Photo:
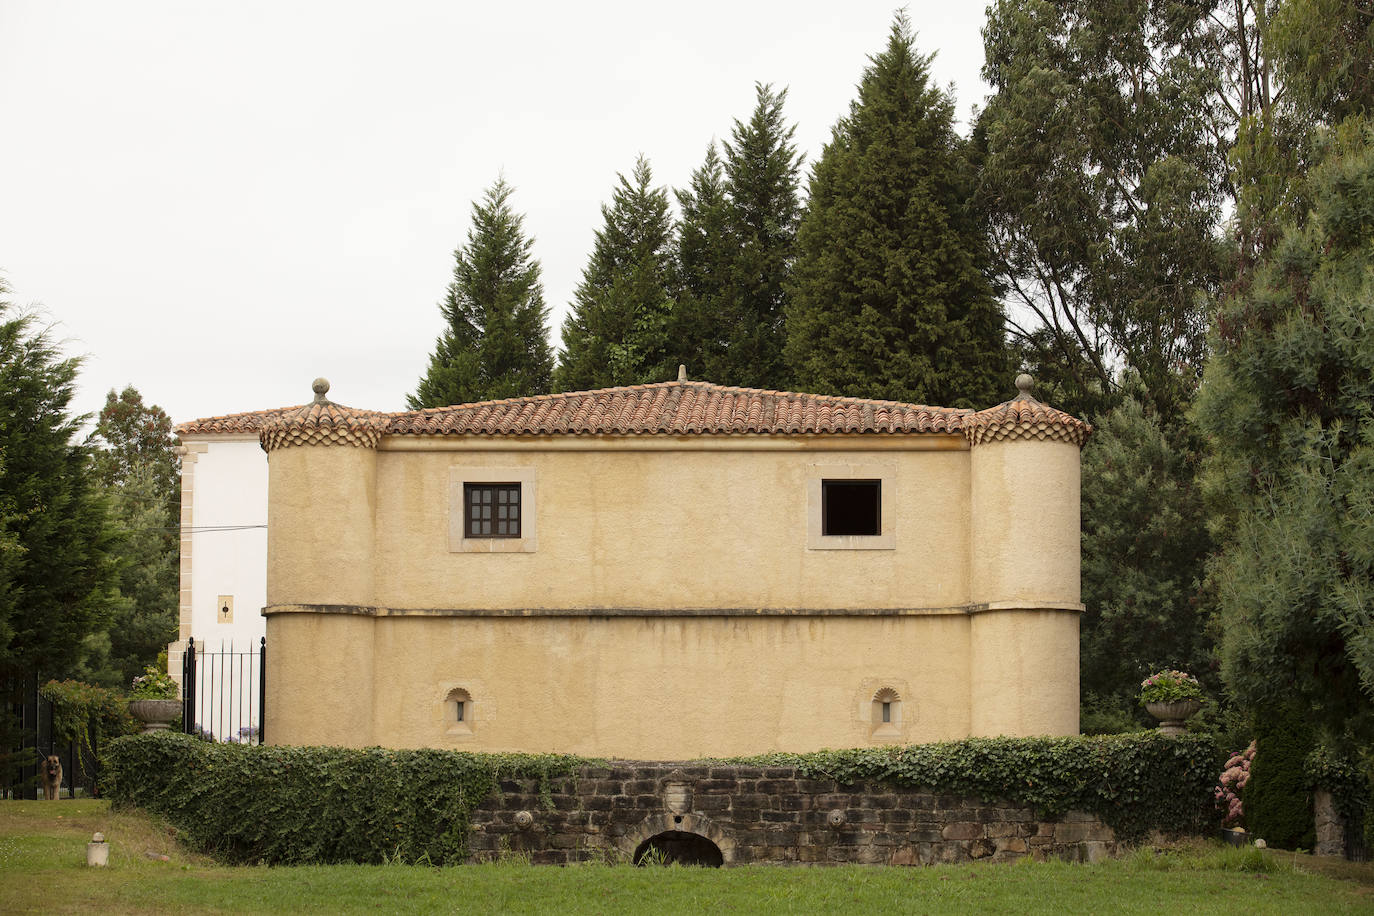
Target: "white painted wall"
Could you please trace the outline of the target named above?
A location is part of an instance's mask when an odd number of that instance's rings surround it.
[[[268,462],[255,434],[185,436],[182,443],[191,448],[204,443],[206,450],[195,455],[190,518],[190,580],[191,632],[199,652],[229,650],[253,653],[251,657],[234,661],[233,680],[252,679],[252,698],[257,696],[257,648],[266,631],[266,621],[260,612],[266,597]],[[228,671],[212,674],[201,664],[198,706],[204,706],[218,738],[232,737],[239,721],[256,723],[256,700],[251,711],[235,709],[222,689]],[[220,596],[232,597],[232,619],[222,619]]]

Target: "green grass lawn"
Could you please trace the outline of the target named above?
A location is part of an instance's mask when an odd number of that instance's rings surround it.
[[[182,849],[168,828],[137,812],[112,813],[104,801],[0,802],[0,913],[287,912],[291,913],[392,912],[614,913],[671,912],[791,913],[796,912],[1013,913],[1374,913],[1374,868],[1286,854],[1195,845],[1164,850],[1142,849],[1121,860],[1088,866],[1054,862],[917,868],[867,867],[750,867],[718,870],[616,866],[533,867],[517,862],[440,869],[408,866],[226,867]],[[112,844],[108,869],[85,867],[85,844],[98,829]]]

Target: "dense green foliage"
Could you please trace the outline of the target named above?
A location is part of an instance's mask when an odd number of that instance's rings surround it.
[[[594,248],[575,294],[575,302],[562,327],[563,347],[556,376],[559,391],[580,390],[668,381],[677,377],[670,350],[670,324],[672,308],[672,229],[667,190],[654,187],[650,163],[641,155],[629,177],[621,173],[610,205],[602,205],[603,227],[596,232]]]
[[[1332,732],[1374,737],[1374,623],[1369,606],[1374,563],[1374,336],[1369,333],[1370,302],[1374,300],[1374,152],[1366,125],[1356,121],[1331,134],[1324,164],[1310,178],[1315,207],[1305,226],[1291,226],[1274,252],[1260,265],[1248,290],[1224,304],[1218,315],[1215,350],[1196,412],[1200,425],[1212,438],[1206,481],[1215,530],[1223,544],[1211,568],[1220,604],[1221,670],[1232,692],[1250,708],[1264,709],[1295,698]]]
[[[1247,830],[1276,848],[1291,849],[1311,849],[1315,842],[1312,800],[1307,769],[1308,757],[1314,747],[1312,728],[1306,720],[1304,711],[1293,706],[1265,708],[1255,719],[1256,751],[1242,798]]]
[[[475,754],[435,750],[401,750],[266,746],[205,742],[182,734],[129,736],[109,744],[103,755],[106,792],[117,804],[138,806],[167,818],[192,847],[226,861],[283,864],[426,862],[436,865],[460,863],[465,858],[471,811],[498,786],[501,779],[550,777],[571,772],[585,760],[559,755]]]
[[[509,201],[514,189],[501,178],[472,207],[472,223],[465,245],[455,251],[454,278],[440,307],[447,326],[437,341],[428,370],[407,402],[414,409],[547,393],[551,389],[553,358],[547,339],[547,310],[544,303],[539,262],[532,257],[532,242],[523,232],[523,217],[513,210]]]
[[[972,186],[964,145],[954,132],[952,98],[931,83],[930,58],[918,54],[906,16],[898,15],[885,50],[872,58],[848,115],[840,120],[810,176],[810,197],[799,228],[791,298],[786,311],[786,359],[801,390],[953,406],[989,407],[1006,390],[1008,365],[1003,337],[1003,315],[984,272],[987,247],[970,205]]]
[[[1290,103],[1303,109],[1310,115],[1327,123],[1335,123],[1350,117],[1374,114],[1374,7],[1359,0],[1288,0],[1277,5],[1267,39],[1274,52],[1276,63],[1291,97]]]
[[[713,141],[701,168],[695,172],[688,190],[676,192],[683,215],[678,227],[678,264],[674,346],[693,375],[721,384],[774,389],[786,386],[787,374],[783,361],[783,317],[801,209],[799,197],[800,157],[793,142],[795,128],[786,124],[782,114],[787,92],[758,84],[755,110],[747,123],[736,120],[722,160]]]
[[[147,405],[133,385],[119,393],[109,392],[90,439],[95,477],[107,494],[111,530],[118,541],[118,594],[111,599],[109,627],[86,638],[86,656],[78,673],[84,679],[109,686],[125,686],[176,637],[179,579],[180,478],[170,419],[158,405]]]
[[[1077,0],[1001,0],[990,7],[985,36],[985,76],[995,91],[979,118],[976,133],[983,151],[979,201],[990,226],[996,271],[1009,296],[1009,325],[1017,348],[1060,407],[1085,416],[1111,407],[1122,383],[1121,367],[1133,369],[1143,385],[1143,397],[1166,418],[1174,419],[1191,394],[1204,358],[1208,299],[1220,288],[1226,260],[1217,228],[1221,218],[1226,122],[1234,119],[1221,105],[1222,80],[1211,4],[1125,0],[1088,3]]]
[[[900,785],[926,787],[950,794],[1007,800],[1032,807],[1043,816],[1058,817],[1071,809],[1096,814],[1124,840],[1133,842],[1154,829],[1173,834],[1198,834],[1215,827],[1221,817],[1211,804],[1216,777],[1224,757],[1210,738],[1195,736],[1168,738],[1153,732],[1128,735],[1055,738],[973,738],[952,742],[793,754],[785,753],[762,755],[745,761],[797,767],[804,774],[849,784],[865,780],[888,780]]]
[[[52,703],[52,728],[55,745],[75,741],[85,754],[92,754],[108,740],[133,733],[137,727],[129,712],[127,699],[120,691],[71,680],[47,682],[41,689],[41,696]]]
[[[1320,744],[1305,758],[1304,769],[1307,785],[1313,789],[1322,789],[1330,792],[1337,810],[1345,818],[1348,844],[1362,836],[1369,819],[1369,808],[1373,802],[1369,774],[1359,758],[1348,751],[1337,750],[1326,744]]]
[[[66,673],[79,658],[84,637],[105,625],[113,590],[115,573],[104,503],[93,486],[89,450],[75,442],[81,420],[69,413],[79,361],[61,358],[47,331],[37,326],[33,317],[16,313],[3,298],[7,290],[0,284],[0,672],[19,670]]]
[[[1202,518],[1202,499],[1194,483],[1196,454],[1172,444],[1159,423],[1137,400],[1128,397],[1102,419],[1082,453],[1082,593],[1086,611],[1081,622],[1080,686],[1085,698],[1093,695],[1110,706],[1130,705],[1144,675],[1166,666],[1201,674],[1210,668],[1210,641],[1207,636],[1201,567],[1212,545]]]
[[[160,406],[145,404],[142,394],[130,384],[122,392],[108,391],[104,405],[97,416],[95,428],[87,444],[96,450],[93,457],[95,471],[102,485],[109,487],[124,486],[143,468],[150,477],[154,492],[173,510],[180,506],[180,461],[176,453],[171,419]]]

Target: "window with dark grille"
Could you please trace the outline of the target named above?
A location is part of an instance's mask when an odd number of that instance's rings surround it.
[[[822,535],[827,536],[875,536],[881,534],[881,480],[822,480]]]
[[[464,536],[470,538],[521,538],[521,484],[473,484],[464,484],[464,509],[465,521]]]

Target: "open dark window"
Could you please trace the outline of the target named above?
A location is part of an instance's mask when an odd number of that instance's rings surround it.
[[[822,535],[827,536],[876,536],[881,534],[881,480],[822,480]]]
[[[468,538],[521,538],[521,485],[503,483],[489,484],[466,483],[464,487],[464,536]]]

